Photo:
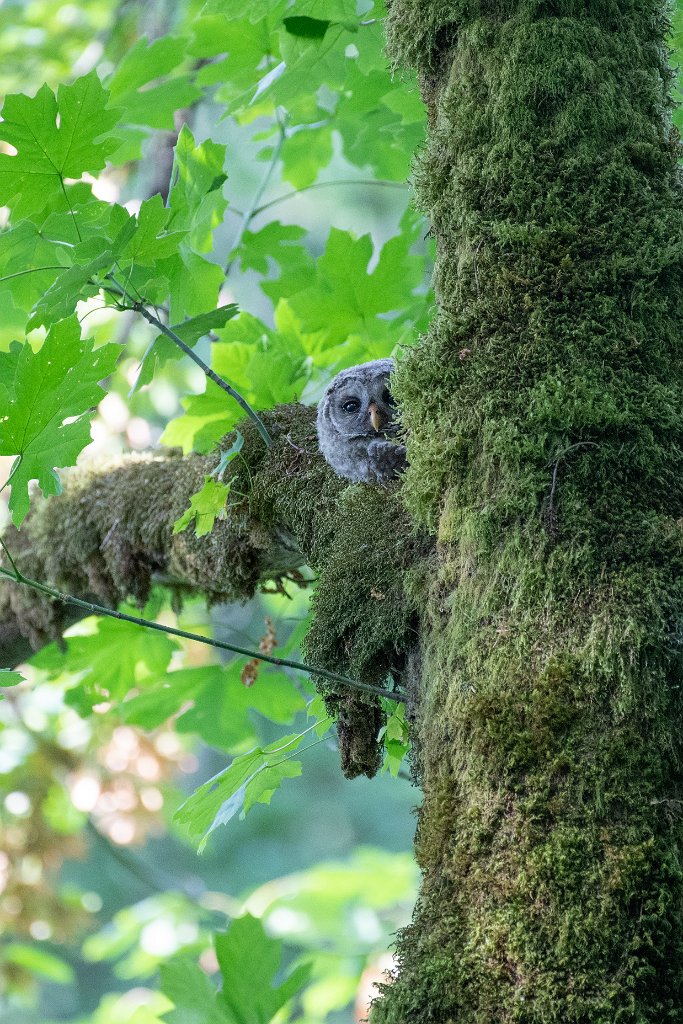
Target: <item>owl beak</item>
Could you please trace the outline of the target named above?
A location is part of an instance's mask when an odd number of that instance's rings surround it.
[[[368,407],[370,415],[371,422],[375,432],[379,432],[381,427],[381,415],[378,407],[375,402],[371,402]]]

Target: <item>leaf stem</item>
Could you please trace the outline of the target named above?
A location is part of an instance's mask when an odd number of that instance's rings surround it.
[[[228,651],[281,667],[294,669],[312,675],[318,675],[331,681],[341,683],[355,690],[379,696],[399,703],[402,699],[401,694],[388,691],[381,688],[314,665],[308,666],[300,662],[289,659],[279,658],[223,641],[210,638],[119,611],[63,593],[44,584],[24,576],[16,567],[1,537],[0,544],[7,555],[14,571],[0,567],[0,575],[12,581],[45,594],[65,604],[83,609],[95,615],[101,615],[127,622],[184,639],[198,642],[219,649]]]
[[[45,267],[31,268],[0,277],[0,284],[5,282],[25,275],[48,270],[66,270],[67,268],[61,265],[50,265]]]
[[[252,201],[243,216],[242,222],[231,248],[225,270],[225,276],[227,277],[235,261],[237,252],[245,232],[254,216],[259,212],[258,204],[267,187],[281,153],[282,148],[287,137],[285,125],[276,107],[276,116],[279,134],[277,142],[273,150],[272,156],[265,174],[253,197]]]
[[[111,274],[107,274],[107,280],[111,282],[112,288],[104,287],[104,290],[126,299],[130,304],[128,308],[140,314],[173,342],[201,368],[209,379],[237,402],[256,425],[257,429],[267,448],[271,448],[274,443],[265,425],[259,416],[242,395],[222,378],[183,341],[176,332],[166,325],[153,313],[148,309],[143,301],[132,299]]]
[[[359,179],[343,179],[332,181],[317,182],[282,195],[271,200],[252,211],[252,218],[277,205],[287,201],[305,192],[323,188],[342,186],[374,186],[397,189],[408,189],[407,185],[401,182],[395,182],[387,180]]]

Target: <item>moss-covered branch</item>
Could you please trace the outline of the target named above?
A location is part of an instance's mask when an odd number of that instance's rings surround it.
[[[192,529],[174,535],[173,526],[219,460],[218,452],[209,457],[164,455],[134,456],[65,473],[63,494],[36,504],[21,531],[9,529],[4,539],[21,573],[66,593],[112,607],[129,598],[143,604],[156,577],[181,590],[204,594],[211,601],[236,601],[249,599],[263,580],[278,578],[306,563],[318,573],[315,623],[305,644],[308,663],[386,689],[390,672],[401,667],[403,653],[414,639],[412,623],[414,604],[403,581],[424,545],[415,538],[395,490],[349,485],[334,475],[317,451],[314,410],[295,405],[281,407],[264,416],[274,444],[266,450],[249,420],[239,425],[246,439],[241,454],[229,464],[233,480],[226,518],[217,520],[212,533],[199,539]],[[25,637],[34,649],[57,637],[74,618],[73,610],[30,589],[0,582],[0,664],[14,664],[28,653],[20,638]],[[340,717],[340,731],[347,734],[345,770],[352,775],[377,769],[376,737],[381,718],[376,698],[350,692],[318,677],[332,711]]]
[[[414,920],[398,941],[400,972],[372,1013],[373,1024],[503,1024],[659,1024],[683,1020],[683,802],[683,530],[683,201],[677,132],[671,127],[665,5],[654,0],[479,0],[391,0],[389,39],[395,61],[418,68],[431,134],[416,166],[417,199],[431,220],[439,246],[435,282],[440,311],[429,333],[401,365],[395,387],[409,435],[406,498],[415,516],[438,531],[441,557],[425,606],[424,683],[420,731],[425,799],[418,831],[418,855],[425,877]]]

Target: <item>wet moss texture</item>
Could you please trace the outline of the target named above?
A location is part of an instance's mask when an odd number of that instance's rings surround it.
[[[651,0],[390,0],[389,46],[396,65],[416,67],[429,116],[429,138],[414,170],[418,201],[431,220],[439,248],[435,278],[439,309],[434,325],[400,367],[395,387],[409,439],[405,500],[412,515],[438,535],[439,565],[430,582],[423,642],[424,672],[419,732],[424,793],[416,846],[424,877],[413,923],[398,937],[398,972],[372,1010],[371,1024],[672,1024],[683,1020],[683,774],[683,204],[677,135],[671,124],[665,7]]]
[[[402,669],[405,653],[415,638],[416,598],[405,585],[403,575],[430,546],[419,538],[400,502],[397,486],[387,489],[365,485],[352,486],[335,476],[318,451],[314,409],[289,404],[263,415],[275,444],[267,451],[250,421],[239,424],[245,440],[241,454],[229,466],[234,477],[226,518],[217,520],[212,534],[197,539],[193,527],[174,536],[173,525],[219,460],[219,454],[182,458],[167,454],[135,456],[65,472],[63,494],[36,504],[21,531],[10,529],[4,537],[22,574],[66,593],[113,607],[126,598],[144,604],[155,579],[173,588],[181,599],[184,591],[204,593],[211,602],[247,600],[263,581],[281,578],[306,563],[316,572],[315,623],[305,643],[307,662],[386,688]],[[374,774],[380,765],[377,735],[384,718],[377,699],[319,680],[319,687],[338,722],[342,767],[346,775]],[[17,634],[27,637],[34,649],[58,637],[73,616],[67,607],[23,586],[1,582],[0,587],[0,665],[17,659]]]

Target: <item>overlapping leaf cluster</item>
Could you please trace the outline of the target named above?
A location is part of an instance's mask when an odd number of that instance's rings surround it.
[[[170,337],[144,320],[149,312],[206,361],[257,410],[292,400],[314,401],[329,376],[345,366],[390,354],[409,342],[425,323],[430,302],[425,224],[408,206],[407,180],[412,153],[423,135],[423,113],[415,84],[391,80],[383,53],[383,3],[370,0],[241,0],[175,4],[172,31],[151,40],[135,36],[131,12],[108,0],[89,0],[70,13],[57,0],[40,0],[34,5],[5,5],[0,13],[0,30],[11,25],[33,50],[27,68],[43,67],[51,84],[6,96],[0,126],[0,453],[13,459],[9,508],[18,527],[30,509],[32,480],[47,494],[59,493],[59,468],[73,465],[90,441],[91,419],[107,388],[124,397],[132,382],[135,404],[159,379],[190,384],[178,371],[183,354]],[[196,737],[234,758],[228,768],[189,799],[178,817],[193,837],[205,837],[234,814],[268,801],[282,781],[299,773],[304,731],[269,743],[258,731],[255,715],[291,729],[310,695],[281,672],[261,671],[255,686],[247,687],[239,667],[184,662],[176,642],[120,623],[104,622],[69,639],[64,654],[50,648],[37,658],[32,672],[62,692],[65,712],[82,723],[107,709],[112,726],[154,731],[172,719],[179,735]],[[235,979],[247,947],[264,962],[261,1004],[247,1007],[246,994],[217,996],[194,968],[208,1020],[269,1020],[305,981],[303,972],[275,979],[279,961],[268,939],[248,923],[234,928],[217,951],[224,980]],[[243,414],[218,386],[209,381],[184,397],[182,413],[165,426],[163,443],[205,453]],[[348,188],[368,203],[388,190],[403,198],[405,212],[384,245],[335,221],[337,204]],[[208,478],[176,528],[208,532],[228,497],[230,469]],[[231,204],[232,138],[248,139],[255,156],[252,196],[237,209]],[[325,242],[291,220],[299,194],[324,197]],[[101,306],[112,324],[125,308],[138,320],[138,346],[129,350],[130,332],[94,326],[88,314]],[[405,750],[405,727],[399,712],[387,732],[388,767],[395,771]],[[238,308],[233,277],[256,279],[263,300],[256,309]],[[175,1007],[158,1019],[183,1019],[186,993],[175,985],[172,967],[163,984]],[[46,956],[31,959],[31,969],[62,982],[72,977],[62,963]],[[175,133],[172,172],[158,179],[165,133]],[[63,804],[52,812],[68,834],[83,825]],[[5,86],[21,72],[0,40]],[[279,653],[294,652],[304,625],[281,643]],[[7,963],[17,969],[28,948],[18,943]],[[329,726],[321,712],[310,737],[314,743]],[[33,768],[31,743],[15,771]],[[18,676],[5,671],[0,686],[14,688]],[[9,730],[14,704],[0,724]]]

